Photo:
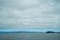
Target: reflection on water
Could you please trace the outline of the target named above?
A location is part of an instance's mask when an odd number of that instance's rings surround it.
[[[60,40],[60,34],[54,33],[49,34],[45,33],[0,33],[0,40]]]

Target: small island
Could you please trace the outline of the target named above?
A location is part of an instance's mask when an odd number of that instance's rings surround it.
[[[56,33],[53,31],[48,31],[45,33]]]

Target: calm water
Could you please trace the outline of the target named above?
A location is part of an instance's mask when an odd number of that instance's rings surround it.
[[[60,40],[60,34],[54,33],[49,34],[45,33],[0,33],[0,40]]]

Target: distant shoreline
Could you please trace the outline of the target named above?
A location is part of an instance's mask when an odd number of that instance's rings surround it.
[[[45,32],[30,32],[22,31],[18,32],[19,31],[15,32],[0,32],[1,33],[47,33]],[[60,33],[60,32],[54,32],[56,33]]]

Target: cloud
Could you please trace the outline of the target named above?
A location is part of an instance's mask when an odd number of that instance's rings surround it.
[[[60,21],[59,17],[60,18],[59,14],[60,16],[59,12],[60,13],[59,9],[60,10],[59,4],[60,6],[60,3],[57,3],[60,1],[55,2],[57,1],[51,0],[0,0],[0,27],[3,28],[35,28],[33,27],[41,28],[45,28],[50,27],[54,28],[55,27],[59,27],[60,25],[59,26],[60,22]],[[2,26],[3,25],[5,26]]]

